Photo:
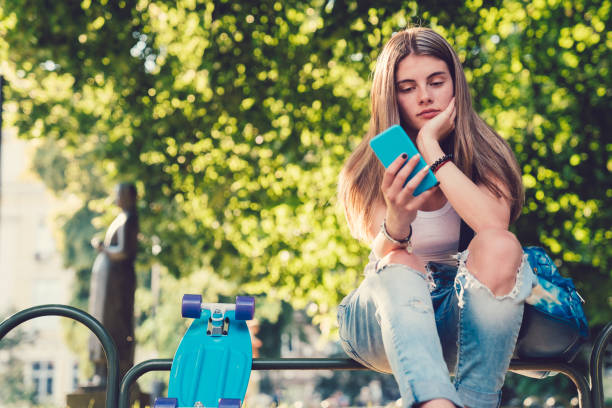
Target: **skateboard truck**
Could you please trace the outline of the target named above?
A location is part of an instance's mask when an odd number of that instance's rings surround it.
[[[207,330],[206,334],[210,336],[224,336],[228,335],[230,323],[230,319],[228,317],[224,317],[225,312],[218,309],[211,309],[211,317],[209,317],[208,322]]]
[[[207,327],[206,334],[210,336],[224,336],[228,335],[230,324],[230,319],[226,315],[227,312],[232,310],[236,311],[236,314],[240,313],[240,305],[224,303],[201,303],[201,295],[185,295],[183,301],[183,317],[189,317],[200,318],[202,310],[210,310],[210,315]]]
[[[202,295],[197,295],[187,294],[183,296],[182,307],[182,316],[190,318],[200,318],[202,310],[209,310],[210,312],[206,333],[209,336],[227,336],[229,331],[230,323],[230,319],[225,315],[229,311],[235,311],[235,318],[238,320],[248,320],[252,319],[254,312],[254,298],[246,296],[238,296],[235,303],[202,303]]]
[[[236,296],[236,303],[202,303],[202,295],[184,294],[182,302],[182,317],[189,318],[200,319],[202,310],[211,310],[211,317],[213,321],[220,321],[224,319],[225,315],[228,311],[235,311],[235,320],[248,320],[252,319],[254,315],[255,305],[254,298],[249,296]]]

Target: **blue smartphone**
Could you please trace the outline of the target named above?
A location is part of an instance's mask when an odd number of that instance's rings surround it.
[[[408,157],[406,161],[419,152],[413,142],[400,125],[394,125],[384,131],[373,138],[369,143],[374,152],[385,168],[386,168],[399,156],[403,153],[406,153]],[[438,185],[439,183],[432,171],[428,169],[428,173],[413,193],[413,196],[417,196],[427,190]],[[419,171],[427,165],[423,158],[421,157],[418,164],[406,180],[403,186]]]

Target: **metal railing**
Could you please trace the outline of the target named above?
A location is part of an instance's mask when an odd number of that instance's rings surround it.
[[[515,372],[527,370],[558,372],[568,377],[574,384],[578,392],[579,408],[604,408],[603,381],[603,363],[606,346],[612,338],[612,322],[609,322],[595,339],[591,353],[590,369],[588,373],[583,373],[577,366],[567,362],[550,359],[528,360],[511,360],[509,370]],[[255,358],[252,364],[252,370],[368,370],[368,368],[349,358],[281,358],[275,359]],[[131,386],[140,376],[152,371],[170,371],[173,359],[154,359],[141,362],[130,369],[121,381],[120,392],[119,408],[129,408],[129,391]]]
[[[107,359],[107,377],[106,400],[106,408],[116,408],[118,405],[118,400],[119,378],[120,376],[118,354],[115,344],[111,336],[98,320],[89,314],[79,309],[66,305],[53,304],[37,306],[18,312],[0,323],[0,341],[13,329],[19,325],[32,319],[45,316],[60,316],[70,318],[83,324],[97,336],[101,343]]]
[[[107,359],[107,367],[106,408],[129,408],[129,388],[145,373],[153,371],[171,371],[172,359],[155,359],[142,362],[131,368],[119,383],[120,375],[118,353],[112,337],[99,321],[86,312],[70,306],[54,304],[37,306],[18,312],[0,323],[0,341],[13,329],[19,325],[32,319],[45,316],[60,316],[70,318],[83,324],[97,336],[101,343]],[[601,331],[594,341],[590,356],[590,367],[588,373],[583,373],[577,366],[567,362],[548,359],[534,360],[511,360],[509,371],[537,370],[558,372],[570,378],[577,388],[580,408],[604,408],[603,381],[603,367],[605,350],[612,337],[612,322],[609,322]],[[368,368],[349,358],[281,358],[275,359],[255,358],[252,364],[252,370],[368,370]]]

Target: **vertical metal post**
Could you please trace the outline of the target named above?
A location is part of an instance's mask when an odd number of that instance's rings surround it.
[[[3,114],[3,94],[4,78],[0,73],[0,226],[2,222],[2,187],[3,189],[2,179],[3,175],[2,170],[2,147],[3,145],[2,134],[3,120],[2,122]],[[0,245],[1,243],[1,235],[0,237]],[[0,231],[1,234],[1,228]]]

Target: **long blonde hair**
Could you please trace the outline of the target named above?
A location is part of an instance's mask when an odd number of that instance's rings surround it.
[[[514,155],[506,141],[484,122],[473,109],[470,93],[460,60],[451,45],[440,35],[431,29],[422,27],[411,27],[397,33],[387,42],[377,60],[373,76],[371,92],[371,117],[367,134],[348,159],[341,172],[338,189],[339,203],[343,205],[350,229],[353,235],[361,239],[366,239],[368,225],[372,222],[374,205],[384,202],[380,188],[384,169],[369,146],[370,139],[392,125],[399,124],[407,128],[401,119],[396,99],[395,71],[400,61],[409,54],[433,56],[446,62],[452,78],[456,103],[456,119],[455,130],[441,146],[446,153],[453,152],[455,165],[474,182],[483,184],[498,197],[503,197],[511,203],[511,222],[520,215],[524,200],[521,172]]]

